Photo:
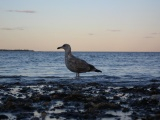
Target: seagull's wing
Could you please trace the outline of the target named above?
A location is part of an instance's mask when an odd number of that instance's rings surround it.
[[[85,61],[81,59],[77,58],[73,56],[69,58],[68,61],[69,66],[74,70],[72,71],[75,71],[79,73],[83,72],[87,72],[90,71],[90,65]]]

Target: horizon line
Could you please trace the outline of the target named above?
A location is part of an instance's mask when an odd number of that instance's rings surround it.
[[[0,51],[28,51],[32,52],[30,51],[35,52],[65,52],[61,50],[62,51],[58,51],[52,50],[54,51],[48,50],[37,50],[23,49],[0,49]],[[82,51],[74,50],[71,52],[160,52],[160,51]]]

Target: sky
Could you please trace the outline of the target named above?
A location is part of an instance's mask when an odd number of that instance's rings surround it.
[[[0,49],[28,49],[38,51],[58,51],[57,47],[61,46],[66,43],[70,44],[72,48],[72,51],[109,51],[142,52],[160,52],[160,0],[0,0]]]

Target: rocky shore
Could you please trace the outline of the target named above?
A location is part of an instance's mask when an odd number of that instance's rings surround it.
[[[35,120],[39,120],[72,119],[81,120],[85,119],[90,120],[88,119],[94,120],[94,119],[98,120],[102,119],[121,120],[134,120],[138,119],[143,120],[160,120],[160,84],[155,81],[151,81],[151,83],[147,85],[125,86],[120,86],[112,84],[105,84],[93,82],[91,83],[81,83],[83,84],[73,83],[49,82],[45,82],[41,82],[33,83],[18,83],[20,82],[9,84],[0,84],[0,119],[3,120],[11,119],[12,120],[29,120],[27,119]]]

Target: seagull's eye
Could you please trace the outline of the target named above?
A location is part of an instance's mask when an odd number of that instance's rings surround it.
[[[63,45],[64,48],[66,45]]]

